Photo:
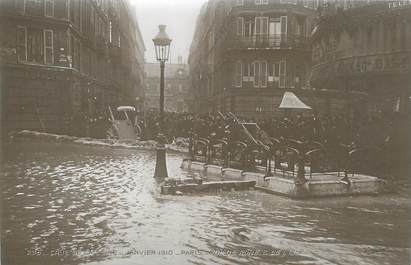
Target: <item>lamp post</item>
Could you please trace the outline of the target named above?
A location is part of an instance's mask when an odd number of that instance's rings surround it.
[[[171,40],[165,31],[166,25],[159,25],[159,32],[153,40],[154,46],[155,46],[156,58],[160,65],[160,69],[161,73],[160,78],[160,100],[159,123],[159,132],[157,137],[156,158],[156,164],[154,177],[163,179],[168,177],[167,171],[166,160],[166,153],[165,146],[166,140],[163,132],[164,120],[164,73],[165,63],[169,57]]]

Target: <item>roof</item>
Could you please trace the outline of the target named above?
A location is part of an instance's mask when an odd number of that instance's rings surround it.
[[[183,71],[183,76],[187,77],[189,73],[189,69],[188,64],[167,64],[166,62],[165,69],[165,77],[168,78],[176,77],[177,74],[180,69]],[[160,76],[160,64],[158,63],[146,63],[145,65],[145,69],[146,77],[151,78],[159,78]]]

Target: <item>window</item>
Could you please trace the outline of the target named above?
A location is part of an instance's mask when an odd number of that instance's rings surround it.
[[[234,86],[237,87],[242,87],[242,64],[241,62],[237,62],[236,64],[235,62],[234,77]]]
[[[407,35],[406,31],[407,32],[406,28],[407,26],[404,20],[401,24],[401,35],[400,33],[401,39],[401,49],[404,49],[405,50],[407,46]]]
[[[49,17],[53,17],[54,15],[54,0],[45,0],[45,5],[44,9],[45,16]]]
[[[279,77],[280,75],[280,63],[277,62],[273,64],[273,76],[275,77]]]
[[[280,85],[281,89],[282,88],[286,87],[286,61],[280,61],[279,68]]]
[[[314,0],[314,4],[313,8],[317,10],[318,9],[320,5],[319,0]]]
[[[44,16],[44,3],[43,1],[27,0],[25,2],[25,13],[31,16]]]
[[[298,36],[302,35],[303,24],[302,23],[300,20],[297,20],[294,25],[295,25],[294,32],[295,35]]]
[[[270,39],[271,45],[275,47],[280,47],[281,39],[281,21],[279,17],[278,18],[274,18],[270,19],[269,29]]]
[[[269,77],[269,81],[272,81],[274,83],[274,87],[279,87],[280,75],[280,64],[279,62],[275,62],[271,64],[270,63]]]
[[[255,20],[255,34],[258,35],[267,35],[268,33],[268,17],[256,17]]]
[[[183,88],[182,84],[178,84],[178,90],[181,94],[183,92]]]
[[[243,76],[242,80],[245,82],[253,82],[254,80],[254,71],[253,64],[247,63],[243,63]]]
[[[396,36],[397,30],[396,24],[393,24],[391,27],[391,50],[395,50],[396,48],[396,44],[397,44],[396,40]]]
[[[247,21],[246,23],[245,21],[244,28],[244,35],[247,37],[252,37],[254,34],[254,21]]]
[[[44,63],[47,64],[53,64],[54,62],[53,42],[53,30],[44,30]]]
[[[25,4],[26,6],[25,0],[16,0],[15,3],[16,12],[21,14],[25,14]]]
[[[236,0],[236,6],[243,6],[244,4],[244,0]]]
[[[24,26],[18,26],[17,29],[17,51],[18,61],[27,61],[27,28]]]
[[[254,65],[254,87],[266,87],[267,85],[267,63],[262,61],[258,62],[255,62]]]
[[[44,30],[31,28],[27,30],[27,61],[33,62],[36,63],[43,63],[44,59],[43,54],[43,31]]]
[[[238,17],[237,20],[236,32],[237,36],[243,36],[244,30],[244,19],[242,17]]]
[[[274,18],[270,19],[270,35],[277,35],[281,34],[281,20],[278,16],[277,18]]]

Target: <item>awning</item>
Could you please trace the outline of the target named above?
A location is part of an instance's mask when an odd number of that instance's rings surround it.
[[[131,106],[119,106],[118,108],[117,106],[117,111],[130,111],[135,112],[135,108]]]
[[[282,99],[281,103],[279,107],[281,109],[311,109],[311,107],[302,102],[294,93],[286,91]]]

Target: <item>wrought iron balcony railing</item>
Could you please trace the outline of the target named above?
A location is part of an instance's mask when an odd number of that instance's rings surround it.
[[[299,35],[287,34],[277,34],[273,35],[272,34],[268,35],[241,36],[235,36],[229,37],[228,42],[228,48],[247,49],[265,49],[269,48],[274,49],[291,49],[310,50],[310,42],[308,38],[304,36]]]

